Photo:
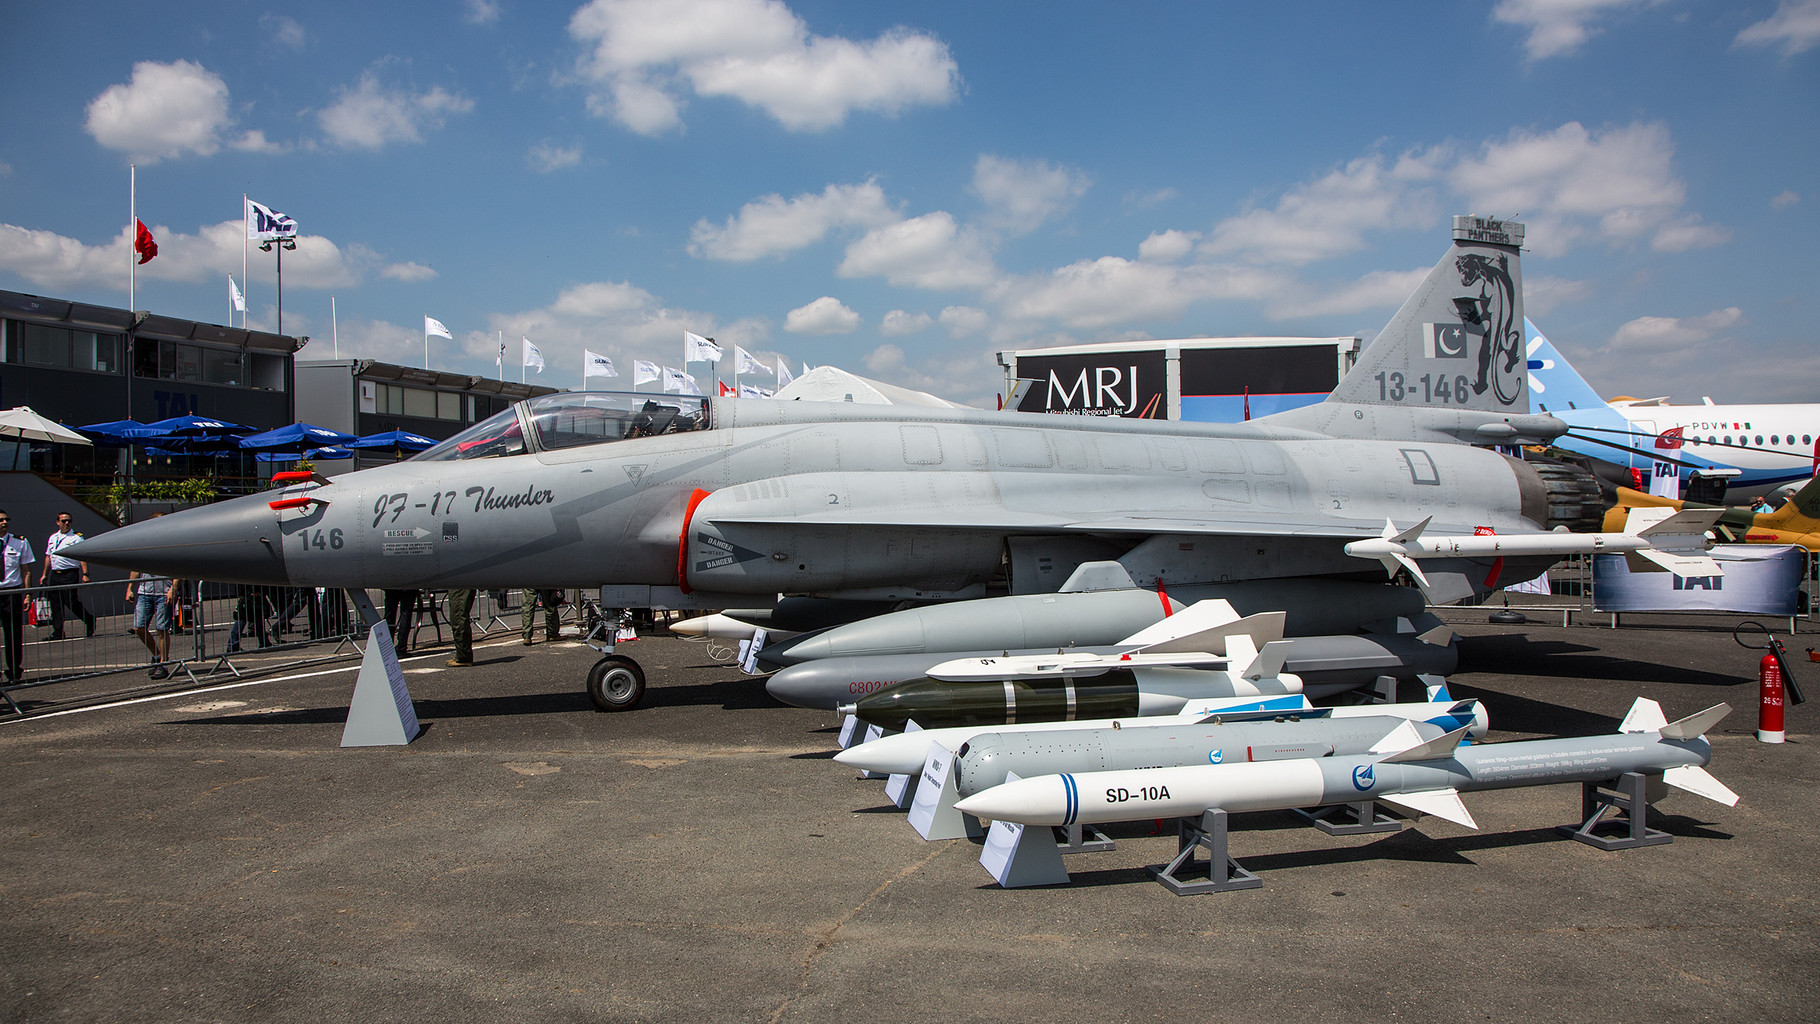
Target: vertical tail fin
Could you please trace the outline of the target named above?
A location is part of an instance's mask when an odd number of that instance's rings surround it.
[[[1530,407],[1519,260],[1524,228],[1517,222],[1455,216],[1451,248],[1365,351],[1327,401],[1356,404],[1526,414]]]
[[[1757,524],[1766,528],[1790,531],[1820,532],[1820,476],[1806,484],[1791,497],[1789,501],[1774,511],[1758,517]]]

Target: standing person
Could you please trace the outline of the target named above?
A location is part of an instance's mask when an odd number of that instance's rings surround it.
[[[50,591],[47,595],[51,610],[52,631],[49,640],[64,640],[63,623],[65,617],[80,618],[85,624],[87,637],[93,637],[95,632],[95,618],[83,605],[75,585],[89,582],[89,571],[85,562],[60,554],[62,549],[83,539],[82,534],[73,531],[73,514],[67,512],[57,515],[56,530],[47,540],[40,584],[64,588]]]
[[[168,678],[169,671],[163,663],[168,660],[171,599],[177,588],[177,580],[154,576],[143,576],[135,570],[129,573],[125,596],[134,606],[133,632],[141,639],[152,655],[150,677],[156,679]],[[165,514],[159,511],[150,517],[155,519]]]
[[[558,590],[540,590],[524,589],[522,595],[521,628],[523,645],[529,646],[534,643],[533,637],[536,606],[541,603],[545,612],[545,639],[550,640],[558,639],[560,632],[559,607],[562,601],[562,593]]]
[[[389,589],[384,591],[384,618],[392,635],[395,651],[399,657],[409,653],[411,634],[415,626],[416,608],[419,591],[412,589]]]
[[[36,561],[30,544],[10,531],[10,517],[4,510],[0,510],[0,580],[0,640],[4,650],[4,670],[8,683],[19,683],[23,677],[23,643],[25,586],[29,583],[29,565]]]
[[[455,649],[455,656],[447,661],[448,667],[460,667],[473,665],[472,634],[472,623],[471,616],[475,595],[474,589],[450,589],[447,593],[447,612]]]
[[[151,653],[153,662],[148,675],[154,679],[168,678],[169,672],[164,663],[169,660],[169,642],[171,619],[171,604],[178,585],[178,580],[154,576],[143,576],[135,570],[129,574],[125,597],[134,604],[134,632]]]
[[[241,652],[241,639],[250,626],[260,648],[270,646],[272,640],[266,615],[269,606],[263,592],[265,588],[255,585],[239,585],[233,620],[231,624],[226,653],[237,653]]]

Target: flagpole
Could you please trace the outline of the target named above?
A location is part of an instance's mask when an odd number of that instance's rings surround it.
[[[332,334],[334,358],[339,359],[338,336],[338,319],[336,311],[335,297],[331,295]]]
[[[136,239],[137,218],[136,213],[136,165],[129,164],[129,238]],[[128,308],[129,312],[134,310],[136,299],[136,253],[134,244],[130,241],[128,246],[129,266],[129,297]]]
[[[499,380],[503,383],[503,357],[505,349],[503,339],[503,329],[498,329],[498,357],[496,361],[497,367],[500,371]]]
[[[251,305],[248,296],[250,292],[250,281],[248,276],[249,262],[249,249],[250,231],[247,219],[247,194],[243,193],[243,229],[242,233],[243,249],[242,299],[243,303],[240,327],[244,330],[247,326],[247,307]]]
[[[428,370],[430,366],[429,341],[428,319],[426,314],[423,328],[424,334],[425,369]]]

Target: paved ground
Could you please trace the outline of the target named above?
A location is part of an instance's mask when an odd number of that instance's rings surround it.
[[[1755,653],[1734,646],[1728,620],[1700,620],[1691,629],[1488,626],[1477,611],[1453,614],[1467,637],[1457,690],[1489,700],[1497,739],[1611,731],[1635,695],[1659,699],[1672,719],[1726,699],[1739,710],[1716,731],[1714,773],[1744,797],[1735,809],[1678,794],[1655,822],[1678,837],[1671,846],[1608,854],[1556,836],[1578,813],[1577,786],[1468,795],[1480,833],[1429,818],[1393,836],[1331,838],[1275,813],[1238,818],[1233,852],[1266,880],[1262,890],[1191,898],[1169,895],[1141,870],[1174,854],[1174,836],[1124,835],[1115,852],[1071,858],[1071,888],[1003,891],[990,882],[970,841],[923,843],[872,783],[832,764],[834,716],[773,705],[757,681],[713,662],[702,644],[650,638],[624,648],[647,666],[654,686],[641,710],[596,714],[579,691],[593,653],[575,644],[485,646],[474,669],[442,669],[443,652],[405,663],[425,733],[407,748],[339,749],[352,671],[317,665],[310,675],[0,726],[5,831],[0,960],[0,1021],[528,1021],[1381,1020],[1812,1020],[1819,865],[1820,669],[1804,660],[1812,631],[1790,644],[1817,702],[1792,712],[1788,745],[1755,742]]]

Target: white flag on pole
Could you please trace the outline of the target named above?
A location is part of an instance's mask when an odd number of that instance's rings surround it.
[[[544,368],[544,360],[539,349],[526,338],[522,338],[523,346],[523,365],[527,367],[532,368],[541,373]]]
[[[685,371],[665,366],[663,389],[667,391],[673,391],[685,394],[698,395],[702,394],[694,377]]]
[[[714,341],[691,332],[684,331],[684,342],[685,362],[702,361],[717,363],[722,355],[722,350]]]
[[[780,389],[794,380],[794,377],[788,368],[785,360],[780,356],[776,371],[777,383]]]
[[[496,357],[496,366],[503,371],[503,361],[506,350],[506,346],[503,340],[503,334],[500,334],[498,353]]]
[[[641,359],[634,359],[633,382],[634,387],[640,384],[659,380],[665,375],[657,364]]]
[[[753,398],[770,398],[774,396],[774,392],[770,390],[753,385],[742,383],[739,388],[740,393],[740,397]]]
[[[249,240],[260,241],[295,237],[297,233],[297,224],[295,220],[248,198],[245,202],[245,218]]]
[[[424,320],[424,329],[427,336],[439,336],[453,340],[452,334],[444,324],[435,318],[425,315]]]
[[[584,378],[597,375],[601,376],[614,377],[618,376],[611,360],[606,356],[584,349]]]
[[[228,279],[230,300],[232,308],[236,311],[244,313],[247,309],[244,296],[230,273]]]
[[[735,345],[736,357],[736,374],[763,372],[770,372],[770,368],[759,362],[741,346]]]

